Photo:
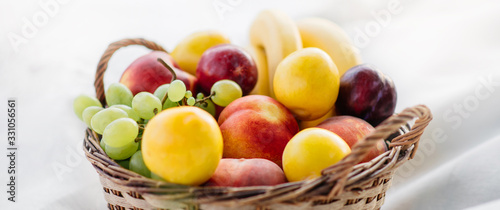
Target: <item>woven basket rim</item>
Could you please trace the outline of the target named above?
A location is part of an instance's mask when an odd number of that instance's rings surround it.
[[[424,105],[418,105],[406,109],[390,117],[376,127],[374,131],[352,147],[351,153],[339,162],[323,170],[322,176],[314,179],[297,182],[290,182],[273,186],[237,187],[193,187],[173,184],[144,177],[136,173],[123,168],[105,154],[99,144],[100,138],[98,134],[87,128],[83,146],[86,156],[100,176],[115,187],[125,191],[137,192],[149,202],[154,201],[169,200],[194,204],[213,204],[229,206],[256,205],[267,205],[275,203],[285,203],[321,201],[322,202],[331,201],[341,197],[343,192],[352,191],[360,191],[378,177],[393,173],[396,168],[414,156],[418,146],[420,138],[425,128],[433,118],[429,108]],[[106,105],[104,91],[103,76],[107,68],[108,62],[112,55],[120,48],[131,45],[142,45],[152,50],[165,51],[159,44],[143,39],[123,39],[109,45],[99,62],[94,83],[97,97],[103,105]],[[370,161],[365,163],[358,164],[377,142],[386,139],[392,134],[402,130],[409,122],[414,122],[413,126],[404,133],[394,138],[389,145],[389,150]]]

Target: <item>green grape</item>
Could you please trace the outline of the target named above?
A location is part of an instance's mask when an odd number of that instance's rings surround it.
[[[162,107],[161,102],[157,97],[152,94],[148,92],[140,92],[133,98],[132,103],[132,107],[134,110],[138,115],[140,117],[144,119],[151,119],[154,115],[162,110]]]
[[[130,157],[138,150],[139,145],[140,144],[134,141],[122,147],[112,147],[106,144],[105,145],[105,151],[107,155],[111,158],[115,160],[124,160]],[[103,140],[105,140],[104,137]]]
[[[193,96],[191,91],[189,90],[187,90],[185,94],[185,98],[187,98],[187,99]]]
[[[134,109],[133,109],[129,106],[121,104],[117,104],[119,105],[113,105],[110,107],[114,108],[118,108],[126,112],[129,118],[133,119],[135,121],[140,121],[140,117],[139,116]]]
[[[104,108],[96,106],[89,106],[91,107],[87,107],[82,113],[82,116],[83,120],[90,129],[91,127],[91,118],[98,112],[104,109]]]
[[[152,172],[151,171],[151,176],[150,174],[151,179],[157,180],[160,181],[165,181],[163,178],[156,174]]]
[[[99,100],[97,98],[82,94],[75,98],[73,105],[74,112],[79,119],[83,121],[82,114],[84,110],[88,107],[93,106],[103,107]]]
[[[174,107],[177,107],[178,105],[178,103],[176,102],[172,102],[168,97],[163,105],[163,110]]]
[[[196,106],[210,113],[211,115],[215,117],[216,113],[216,108],[214,103],[209,99],[205,101],[200,103],[196,103],[195,107]]]
[[[146,177],[150,177],[151,176],[151,172],[150,171],[146,166],[143,160],[142,150],[138,150],[130,159],[129,168],[131,170]]]
[[[126,169],[129,169],[129,167],[131,159],[126,159],[124,160],[116,160],[116,164],[117,163],[121,166]]]
[[[117,148],[122,147],[132,142],[134,142],[137,137],[139,132],[139,128],[137,122],[129,118],[122,118],[115,120],[108,125],[104,130],[102,137],[106,145]]]
[[[161,100],[162,100],[165,95],[168,91],[170,84],[164,84],[157,88],[154,94],[156,96]],[[172,102],[167,96],[167,98],[164,103],[162,109],[163,107],[163,111],[164,110],[168,108],[175,107],[179,106],[178,105],[176,102]]]
[[[170,84],[164,84],[160,86],[155,90],[154,95],[161,101],[165,95],[168,91]]]
[[[193,106],[194,105],[196,101],[194,97],[189,97],[187,100],[187,104],[191,106]]]
[[[198,99],[202,99],[206,96],[201,92],[197,94],[196,98]]]
[[[128,116],[126,112],[120,109],[116,108],[106,108],[96,113],[91,119],[91,127],[95,132],[99,134],[103,134],[104,130],[108,124],[109,124],[115,120],[121,118],[127,118]]]
[[[109,106],[120,104],[131,106],[132,98],[133,100],[133,95],[129,88],[123,84],[119,83],[112,83],[108,88],[105,94],[105,98],[108,105]]]
[[[214,84],[211,89],[211,94],[215,93],[215,95],[211,97],[212,101],[216,104],[220,106],[225,107],[235,100],[242,97],[242,90],[240,86],[235,82],[231,80],[221,80],[214,83]]]
[[[175,80],[170,83],[170,86],[168,90],[168,98],[173,102],[177,102],[181,100],[185,97],[186,89],[186,87],[184,83],[180,80]]]
[[[100,143],[100,147],[105,151],[105,142],[101,139]]]

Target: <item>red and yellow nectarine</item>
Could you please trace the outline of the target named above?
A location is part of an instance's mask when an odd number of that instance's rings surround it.
[[[331,117],[327,119],[315,127],[323,128],[328,130],[336,134],[342,138],[349,146],[351,148],[360,140],[374,130],[373,126],[367,122],[359,118],[351,116],[343,115],[345,116],[337,116]],[[369,154],[360,162],[367,162],[381,154],[387,151],[387,148],[385,142],[381,141],[376,144],[376,147],[369,151]]]
[[[120,82],[129,88],[134,95],[140,92],[146,91],[152,93],[161,85],[170,83],[172,78],[171,72],[156,59],[161,58],[167,63],[173,67],[178,79],[184,82],[188,90],[194,91],[196,86],[197,79],[192,75],[177,68],[177,65],[170,55],[161,51],[154,51],[152,52],[140,57],[130,64],[128,68],[123,73],[121,77]]]
[[[285,147],[289,140],[299,131],[298,124],[289,110],[280,103],[271,97],[259,95],[248,95],[234,101],[225,108],[220,115],[218,120],[222,133],[224,142],[223,157],[228,158],[264,158],[273,161],[281,167],[282,163],[282,154]]]

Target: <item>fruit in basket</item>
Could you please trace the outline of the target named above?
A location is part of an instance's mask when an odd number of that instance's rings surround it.
[[[91,120],[94,115],[98,112],[104,109],[104,108],[97,106],[89,106],[91,107],[87,107],[82,113],[82,119],[90,129],[91,126]]]
[[[124,160],[131,157],[138,149],[140,144],[134,141],[127,144],[121,147],[113,147],[106,144],[105,143],[103,144],[105,148],[104,150],[107,155],[111,158],[115,160]],[[103,142],[102,139],[101,142]]]
[[[322,170],[336,163],[349,154],[351,150],[345,141],[337,135],[325,129],[319,128],[307,128],[296,134],[287,144],[283,153],[283,168],[288,181],[293,182],[319,177]]]
[[[100,145],[100,146],[103,150],[104,152],[105,150],[105,146],[106,146],[104,142],[104,140],[103,142],[101,138]]]
[[[121,104],[117,104],[119,105],[113,105],[109,107],[118,108],[126,112],[129,118],[133,119],[133,120],[138,122],[140,121],[140,117],[139,116],[133,108],[129,106]]]
[[[269,96],[275,98],[273,85],[273,81],[276,74],[276,69],[279,63],[287,56],[291,53],[302,48],[302,41],[297,27],[294,21],[287,14],[277,10],[264,10],[259,13],[253,22],[250,28],[250,32],[249,36],[251,45],[259,49],[263,49],[265,53],[267,64],[267,78],[269,90]],[[259,77],[263,77],[266,75],[259,75]]]
[[[171,55],[179,65],[181,69],[193,75],[196,75],[197,66],[202,55],[206,50],[214,46],[222,44],[226,44],[231,43],[227,36],[222,33],[218,31],[210,30],[205,31],[201,31],[195,32],[184,38],[174,49],[171,53]]]
[[[204,52],[198,64],[196,72],[196,76],[198,79],[198,85],[201,91],[208,94],[214,83],[220,80],[227,79],[235,81],[241,88],[243,92],[243,95],[247,95],[254,88],[258,78],[258,71],[251,55],[242,48],[236,45],[230,44],[223,44],[212,47]]]
[[[288,142],[298,131],[298,125],[292,114],[282,104],[268,96],[256,95],[249,95],[238,99],[229,104],[222,112],[219,117],[218,121],[224,140],[224,158],[262,158],[270,160],[281,166],[281,160],[283,150]]]
[[[115,120],[108,125],[104,131],[102,138],[100,142],[100,146],[110,158],[117,161],[117,163],[121,163],[123,164],[122,160],[128,160],[138,149],[140,145],[135,140],[138,135],[138,128],[137,123],[133,120],[129,118],[120,118]],[[127,166],[124,168],[128,168],[128,163]],[[107,143],[112,144],[108,145]]]
[[[137,94],[133,98],[132,102],[132,106],[133,110],[137,113],[139,117],[146,120],[150,119],[156,114],[162,110],[162,107],[161,102],[157,97],[152,94],[148,92],[141,92]]]
[[[250,93],[251,94],[265,95],[269,96],[270,94],[269,84],[268,77],[267,61],[265,52],[263,48],[255,46],[256,45],[250,45],[245,48],[248,52],[249,52],[256,64],[257,69],[258,73],[258,78],[256,84],[254,88]]]
[[[76,97],[73,102],[73,108],[74,112],[79,119],[83,121],[82,114],[85,109],[91,106],[103,107],[102,106],[102,105],[98,99],[97,98],[82,94]]]
[[[355,116],[364,120],[375,126],[390,116],[394,113],[397,100],[397,93],[392,79],[375,68],[373,66],[364,64],[356,66],[350,69],[342,76],[340,80],[339,96],[335,105],[336,111],[339,115],[348,115]]]
[[[146,166],[143,160],[142,150],[139,150],[138,151],[134,153],[130,159],[129,166],[128,164],[128,169],[142,175],[146,177],[151,177],[151,173],[149,169]]]
[[[95,132],[99,134],[103,134],[104,130],[108,124],[109,124],[115,120],[121,118],[127,118],[128,116],[126,112],[120,109],[116,108],[106,108],[96,113],[91,119],[91,129],[95,131]]]
[[[222,156],[223,143],[220,129],[214,118],[207,112],[197,107],[191,106],[180,106],[171,108],[164,110],[152,118],[148,123],[144,131],[142,139],[142,151],[144,162],[151,172],[161,177],[168,182],[187,185],[199,185],[207,181],[213,174]]]
[[[162,99],[167,96],[163,105],[162,109],[165,110],[165,109],[179,106],[179,104],[170,100],[167,95],[170,84],[165,84],[160,86],[155,90],[154,94],[160,101],[164,100]]]
[[[332,109],[338,95],[339,87],[339,74],[337,69],[331,58],[323,51],[317,48],[304,48],[293,53],[286,57],[277,67],[275,76],[273,81],[274,85],[274,92],[276,99],[289,109],[298,119],[308,121],[318,119]]]
[[[160,58],[170,65],[176,73],[178,79],[184,82],[188,90],[194,91],[197,79],[192,75],[177,68],[175,63],[169,54],[161,51],[154,51],[138,58],[133,62],[129,66],[123,73],[121,77],[120,82],[129,88],[134,95],[140,92],[148,92],[153,93],[160,85],[171,83],[172,74],[164,65],[157,61]]]
[[[207,101],[204,102],[206,103],[195,103],[194,107],[195,106],[196,106],[206,111],[211,114],[215,119],[216,115],[216,109],[215,105],[211,100],[207,100]]]
[[[193,94],[191,91],[187,90],[185,94],[185,98],[189,98],[193,97],[194,99]]]
[[[126,169],[129,169],[130,159],[126,159],[124,160],[115,160],[115,162],[121,166]]]
[[[235,187],[258,186],[271,186],[284,183],[286,182],[286,178],[282,169],[273,162],[266,159],[257,158],[249,159],[242,159],[222,158],[215,172],[209,180],[204,186],[214,186]]]
[[[160,86],[155,90],[155,92],[153,93],[161,102],[163,98],[168,92],[168,91],[170,84],[164,84]]]
[[[186,93],[186,87],[182,81],[178,80],[173,80],[175,81],[172,81],[167,91],[169,100],[173,102],[178,102],[184,98]]]
[[[334,109],[332,109],[329,111],[323,116],[315,120],[307,121],[301,121],[299,122],[299,126],[300,130],[302,130],[306,128],[314,127],[321,123],[327,119],[335,115]]]
[[[131,91],[124,85],[120,83],[114,83],[110,85],[106,91],[105,96],[106,102],[108,106],[117,105],[122,104],[120,105],[124,105],[131,106],[133,95]]]
[[[235,100],[242,97],[242,90],[239,85],[235,82],[234,81],[225,79],[226,80],[221,80],[214,83],[210,91],[212,101],[219,106],[224,107],[225,107]]]
[[[135,141],[139,133],[139,128],[137,122],[129,118],[121,118],[116,120],[115,120],[105,127],[102,137],[102,140],[106,145],[117,148],[125,146]]]
[[[336,134],[344,140],[348,144],[351,149],[357,142],[361,140],[367,135],[374,130],[373,126],[367,122],[359,118],[345,115],[346,116],[335,116],[327,119],[315,127],[326,129]],[[388,150],[384,141],[379,141],[376,145],[377,146],[369,151],[368,155],[360,162],[367,162]]]
[[[160,176],[155,174],[152,172],[151,173],[150,178],[155,180],[162,181],[167,181],[165,180],[161,177]]]
[[[194,97],[190,97],[186,99],[186,104],[190,106],[194,106],[196,102],[195,98]]]
[[[301,37],[302,43],[304,48],[309,47],[316,47],[323,50],[331,57],[338,69],[340,77],[350,68],[361,63],[361,59],[358,50],[353,45],[351,40],[343,29],[333,22],[327,19],[319,18],[306,18],[296,22]]]
[[[211,114],[211,115],[215,117],[216,115],[216,105],[211,101],[213,100],[206,100],[203,102],[198,102],[193,106],[196,106],[206,111]],[[197,100],[201,100],[205,97],[203,93],[198,93],[196,97]]]

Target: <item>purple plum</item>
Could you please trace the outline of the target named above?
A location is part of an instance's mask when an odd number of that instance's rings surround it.
[[[379,124],[390,116],[394,114],[397,98],[396,90],[392,79],[385,75],[380,71],[370,65],[362,64],[353,67],[344,73],[344,74],[340,79],[339,95],[335,105],[336,111],[338,115],[349,115],[361,118],[375,126]]]
[[[213,84],[218,81],[224,79],[230,79],[237,83],[242,88],[243,95],[247,95],[255,86],[257,82],[258,74],[256,65],[251,55],[242,48],[233,44],[221,44],[210,48],[203,53],[198,64],[196,72],[196,76],[198,80],[199,89],[206,94],[210,94],[210,90]]]

